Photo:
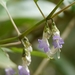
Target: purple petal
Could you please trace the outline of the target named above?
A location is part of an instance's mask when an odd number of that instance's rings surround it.
[[[44,50],[44,52],[48,52],[50,50],[49,45],[47,39],[38,39],[39,44],[39,48],[43,48]]]
[[[60,38],[60,36],[56,35],[54,35],[53,38],[53,40],[56,40]]]
[[[11,68],[7,68],[5,69],[6,75],[14,75],[15,73],[15,71]]]
[[[43,48],[44,44],[44,41],[39,39],[38,40],[39,44],[39,48]]]
[[[54,48],[57,48],[58,46],[57,42],[55,41],[53,41],[53,44]]]
[[[51,49],[49,47],[45,47],[44,50],[44,52],[47,52]]]
[[[62,48],[62,44],[64,44],[64,42],[62,38],[58,35],[54,35],[53,38],[53,42],[54,48]]]
[[[30,73],[28,67],[20,66],[19,64],[18,68],[19,72],[19,75],[30,75]]]
[[[62,38],[59,39],[59,44],[62,45],[60,44],[64,44],[64,42]]]

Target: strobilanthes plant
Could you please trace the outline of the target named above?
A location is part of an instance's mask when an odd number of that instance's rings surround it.
[[[74,2],[60,11],[56,13],[55,12],[56,10],[63,1],[63,0],[60,1],[57,5],[47,17],[46,18],[40,9],[37,3],[38,0],[34,0],[34,1],[40,12],[44,18],[45,19],[41,21],[35,25],[34,26],[23,33],[20,33],[20,32],[17,27],[10,14],[7,8],[6,4],[6,0],[0,0],[0,4],[3,6],[7,13],[10,19],[12,24],[16,31],[18,35],[19,36],[17,36],[14,38],[10,38],[3,40],[0,41],[0,44],[4,46],[4,45],[8,45],[10,46],[10,42],[14,41],[12,40],[20,39],[18,40],[22,43],[20,44],[23,45],[22,61],[22,65],[18,65],[17,70],[18,70],[17,72],[12,68],[7,66],[11,66],[9,65],[4,67],[8,67],[9,68],[5,68],[6,75],[30,75],[29,65],[31,64],[31,53],[33,49],[27,37],[24,37],[28,34],[43,22],[45,21],[45,23],[46,23],[44,28],[43,30],[43,34],[41,39],[38,39],[39,44],[39,48],[42,49],[43,49],[44,53],[46,53],[46,54],[49,58],[52,57],[57,53],[58,57],[59,60],[60,56],[61,49],[63,46],[64,42],[62,38],[60,36],[60,32],[56,26],[55,22],[53,21],[53,17],[54,17],[66,9],[74,4],[75,4],[75,2]],[[51,49],[50,45],[49,40],[52,35],[52,41],[53,39],[52,46],[53,44],[53,49]],[[51,28],[50,28],[48,23],[47,20],[48,20],[51,19],[52,21]],[[36,53],[34,54],[38,56],[37,53],[38,55],[38,52],[34,52]],[[6,58],[4,59],[6,59],[5,62],[7,59],[8,58],[10,57],[8,57]],[[14,44],[12,43],[11,43],[12,45]],[[40,52],[41,54],[43,53],[41,52]],[[8,64],[7,62],[6,66]],[[1,54],[3,55],[2,52]],[[9,43],[7,43],[8,41]],[[10,62],[9,60],[8,62]]]

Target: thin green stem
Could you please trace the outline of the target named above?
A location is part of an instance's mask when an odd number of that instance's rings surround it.
[[[16,25],[11,16],[6,6],[7,5],[3,5],[3,6],[5,9],[13,25],[19,37],[20,33],[21,34],[18,29]]]
[[[50,18],[52,18],[56,16],[62,12],[64,11],[71,6],[75,4],[75,0],[74,2],[67,6],[62,9],[56,13]]]
[[[35,3],[37,7],[42,15],[45,20],[46,18],[40,8],[37,3],[38,2],[34,0]]]
[[[55,12],[60,5],[64,0],[60,0],[58,4],[57,5],[47,17],[47,19],[50,19],[51,17]]]
[[[24,32],[19,36],[20,39],[27,35],[32,31],[38,26],[46,20],[44,19],[42,20],[35,25]]]
[[[18,35],[17,37],[10,38],[2,40],[0,40],[0,44],[3,44],[11,42],[17,39],[18,39]]]

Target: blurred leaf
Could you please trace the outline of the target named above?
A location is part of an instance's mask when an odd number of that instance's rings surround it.
[[[8,4],[8,9],[10,13],[12,16],[12,17],[17,18],[35,18],[33,19],[38,18],[42,17],[40,13],[35,5],[34,1],[28,0],[22,0],[20,1],[9,1]],[[40,7],[46,16],[49,14],[56,5],[53,3],[46,1],[39,1],[38,3]],[[6,10],[2,10],[0,15],[0,19],[1,21],[4,20],[8,19],[8,17],[5,11]],[[61,9],[59,7],[57,11]],[[15,14],[15,10],[17,10],[16,12]]]
[[[47,58],[48,57],[45,53],[37,51],[33,51],[30,53],[34,56],[42,57]]]
[[[6,2],[9,0],[0,0],[0,4],[4,7],[6,7]]]
[[[0,0],[0,4],[3,5],[5,4],[7,0]]]
[[[47,56],[45,53],[37,51],[33,51],[32,50],[31,55],[35,56],[42,57],[46,58]],[[22,50],[24,49],[20,48],[12,47],[12,49],[11,47],[12,51],[20,53],[22,53]]]
[[[5,47],[1,47],[2,50],[6,52],[12,52],[12,50],[10,50],[10,49]]]
[[[22,53],[23,48],[22,50],[22,48],[12,47],[11,49],[13,52]]]
[[[16,67],[16,66],[8,57],[4,51],[0,48],[0,67],[3,68],[12,67]]]
[[[75,68],[66,58],[62,56],[60,59],[55,58],[57,59],[53,62],[57,65],[57,69],[58,68],[62,71],[64,75],[75,75]]]

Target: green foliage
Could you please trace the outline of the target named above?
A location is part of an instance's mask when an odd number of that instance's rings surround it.
[[[15,67],[16,67],[16,64],[13,63],[8,57],[8,56],[3,50],[7,50],[5,49],[1,50],[3,49],[1,47],[0,49],[0,67],[2,68]]]
[[[31,51],[32,56],[38,56],[39,57],[48,58],[46,54],[45,53],[33,50],[32,53]],[[22,53],[22,50],[24,49],[20,48],[13,47],[12,49],[11,47],[11,50],[18,53]]]

